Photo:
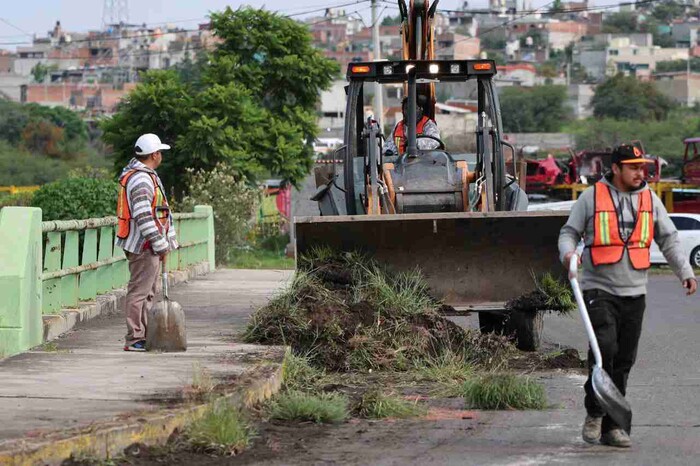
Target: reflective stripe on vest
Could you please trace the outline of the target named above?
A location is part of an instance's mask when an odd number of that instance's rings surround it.
[[[120,239],[127,239],[130,234],[131,209],[128,201],[127,186],[130,179],[133,175],[142,170],[132,169],[123,176],[120,180],[120,188],[117,205],[117,214],[118,222],[116,236]],[[168,203],[166,198],[155,175],[146,171],[154,184],[154,196],[151,205],[152,213],[158,227],[161,232],[163,227],[169,219]]]
[[[626,248],[634,269],[641,270],[650,268],[650,253],[649,249],[654,235],[653,206],[652,195],[649,189],[642,191],[639,195],[638,213],[634,229],[627,241],[623,241],[620,232],[617,212],[609,187],[601,181],[595,184],[594,240],[590,248],[593,265],[597,266],[618,263],[622,258]]]
[[[404,119],[398,123],[398,124],[394,132],[394,141],[397,148],[399,152],[399,155],[405,153],[406,147],[406,140]],[[417,125],[416,130],[416,136],[423,135],[425,125],[428,123],[429,119],[427,116],[423,116]]]

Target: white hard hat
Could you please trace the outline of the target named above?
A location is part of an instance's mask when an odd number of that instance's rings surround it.
[[[135,144],[135,153],[138,155],[148,155],[162,150],[166,150],[170,149],[170,146],[161,142],[160,138],[156,135],[151,133],[147,133],[139,137]]]

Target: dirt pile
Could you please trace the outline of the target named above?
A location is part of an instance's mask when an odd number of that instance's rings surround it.
[[[473,363],[485,365],[504,360],[512,347],[505,338],[463,329],[439,314],[440,303],[428,295],[428,288],[418,271],[393,274],[383,269],[376,263],[356,254],[334,255],[328,251],[320,250],[300,261],[300,270],[289,287],[253,315],[244,336],[245,341],[266,344],[285,344],[291,346],[295,353],[307,355],[314,365],[332,370],[377,369],[406,370],[425,360],[438,358],[447,353],[456,354]]]

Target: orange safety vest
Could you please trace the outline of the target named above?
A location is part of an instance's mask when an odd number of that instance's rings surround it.
[[[395,129],[394,134],[394,141],[397,148],[400,154],[404,154],[406,150],[406,140],[404,119],[398,123]],[[418,136],[423,134],[425,125],[428,123],[429,119],[427,116],[423,116],[417,125],[416,131],[416,135]]]
[[[126,187],[130,178],[141,170],[132,169],[123,176],[120,180],[120,189],[117,206],[117,215],[118,221],[116,238],[124,239],[128,238],[130,231],[131,210],[129,205]],[[162,232],[163,227],[168,225],[169,217],[169,209],[167,200],[154,173],[148,173],[154,184],[154,196],[151,204],[153,216],[159,229]]]
[[[632,233],[626,242],[622,240],[619,228],[617,212],[609,187],[601,181],[594,185],[595,201],[594,228],[594,240],[590,247],[592,262],[594,266],[618,263],[622,258],[626,249],[634,269],[641,270],[650,268],[650,247],[654,234],[653,204],[651,191],[648,189],[640,193],[638,211],[635,227]]]

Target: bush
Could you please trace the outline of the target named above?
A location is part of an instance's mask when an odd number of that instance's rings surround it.
[[[213,207],[216,239],[216,263],[225,263],[230,260],[233,248],[244,243],[247,235],[252,226],[259,198],[257,190],[249,186],[235,175],[236,171],[229,166],[220,163],[211,172],[189,170],[187,177],[187,189],[189,193],[183,200],[180,206],[182,210],[190,210],[197,204],[209,205]]]
[[[13,147],[8,143],[0,139],[0,186],[7,186],[11,185],[22,186],[40,185],[46,183],[54,181],[64,176],[67,171],[68,167],[64,161],[53,159],[47,156],[32,154],[24,150]]]
[[[22,192],[12,195],[0,195],[0,208],[10,206],[17,206],[22,207],[31,206],[34,193],[30,192]]]
[[[119,183],[110,180],[79,178],[69,178],[44,185],[34,194],[32,205],[42,209],[44,221],[94,218],[115,215]]]
[[[532,409],[539,410],[546,408],[546,395],[542,385],[527,378],[520,377],[510,374],[489,374],[465,382],[463,388],[465,399],[469,407],[488,410],[501,410],[505,409],[524,410]]]

